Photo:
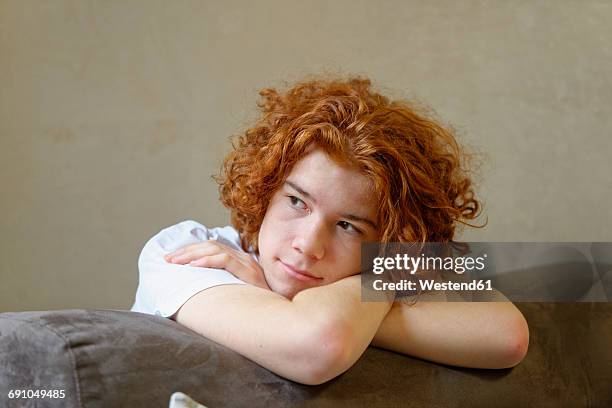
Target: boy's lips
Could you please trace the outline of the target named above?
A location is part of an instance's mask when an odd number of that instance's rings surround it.
[[[293,278],[303,281],[307,282],[311,282],[323,279],[310,274],[307,271],[298,269],[294,267],[289,264],[284,263],[280,258],[279,261],[286,273]]]

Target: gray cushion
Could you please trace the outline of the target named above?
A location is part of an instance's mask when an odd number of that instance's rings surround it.
[[[370,347],[354,367],[338,378],[320,386],[305,386],[283,379],[232,351],[207,339],[168,319],[133,312],[105,310],[77,310],[7,313],[0,314],[0,406],[91,407],[166,407],[173,391],[181,391],[209,407],[311,406],[324,407],[343,405],[360,407],[385,406],[522,406],[606,406],[612,402],[610,375],[612,371],[612,303],[556,304],[517,304],[527,317],[531,331],[530,348],[526,359],[514,369],[500,370],[463,369],[440,365]],[[65,389],[65,399],[8,400],[8,389]]]

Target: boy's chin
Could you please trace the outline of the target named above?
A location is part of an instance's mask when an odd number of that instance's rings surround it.
[[[290,300],[292,300],[295,295],[305,288],[300,288],[289,285],[285,283],[273,281],[268,283],[268,285],[273,292],[277,293]]]

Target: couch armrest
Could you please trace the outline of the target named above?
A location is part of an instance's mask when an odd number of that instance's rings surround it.
[[[63,310],[59,311],[0,313],[0,406],[22,406],[26,402],[40,401],[46,407],[167,407],[171,394],[180,390],[211,407],[252,406],[253,398],[262,402],[279,397],[284,401],[305,399],[312,390],[279,377],[238,354],[166,318],[127,311],[99,310]],[[65,399],[10,400],[7,396],[9,389],[52,389],[65,390]]]
[[[0,407],[167,407],[170,396],[174,391],[181,391],[210,408],[287,406],[334,407],[338,405],[356,407],[418,406],[539,406],[543,407],[570,406],[608,406],[612,396],[609,385],[612,360],[612,303],[518,303],[530,326],[530,349],[524,361],[513,369],[484,370],[449,367],[370,347],[352,368],[332,381],[318,386],[306,386],[281,378],[238,354],[168,319],[134,312],[106,310],[71,310],[6,313],[0,314]],[[65,399],[8,400],[9,389],[65,389]]]

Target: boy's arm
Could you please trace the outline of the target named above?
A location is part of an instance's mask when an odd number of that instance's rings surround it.
[[[361,303],[360,276],[352,276],[329,285],[305,290],[299,293],[291,300],[268,290],[246,285],[227,285],[210,288],[199,293],[187,301],[176,314],[176,321],[212,340],[232,349],[283,377],[305,384],[320,384],[338,375],[353,365],[371,342],[383,319],[391,307],[391,302]]]
[[[372,345],[444,364],[476,368],[506,368],[514,366],[523,359],[527,351],[529,340],[529,332],[527,324],[521,312],[509,301],[489,302],[443,302],[427,300],[427,294],[423,294],[420,300],[414,306],[399,302],[395,302],[383,321],[373,340]]]

